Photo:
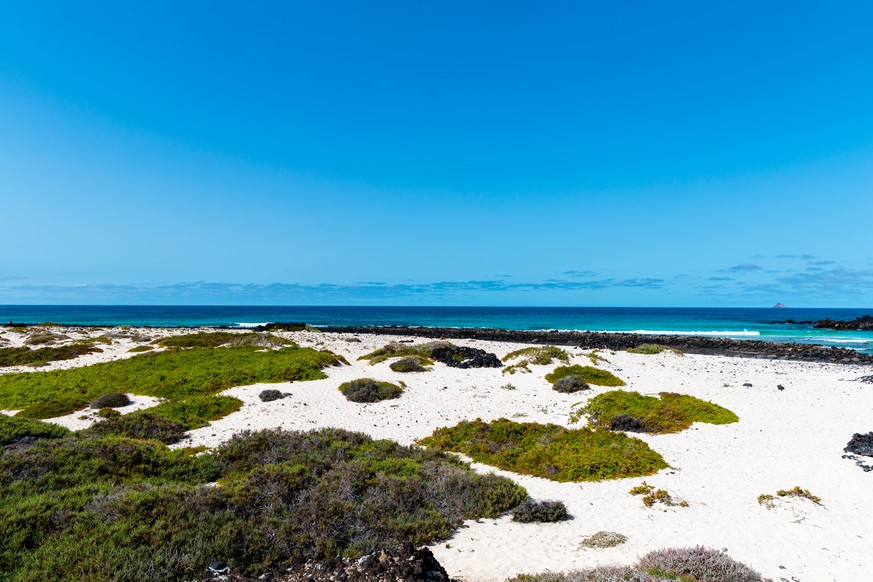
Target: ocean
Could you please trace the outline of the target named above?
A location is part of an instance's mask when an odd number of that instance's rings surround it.
[[[802,321],[825,319],[849,320],[865,314],[873,314],[873,309],[737,308],[603,308],[581,307],[428,307],[336,306],[46,306],[2,305],[0,309],[0,321],[31,324],[48,322],[83,325],[186,326],[216,326],[249,327],[270,322],[304,322],[314,326],[381,326],[390,325],[537,330],[553,329],[562,330],[623,331],[656,335],[663,334],[693,335],[807,343],[844,347],[873,354],[873,332],[821,330],[806,324],[787,324],[773,323],[787,320]]]

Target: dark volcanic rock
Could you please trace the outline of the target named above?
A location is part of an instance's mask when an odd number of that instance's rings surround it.
[[[613,418],[610,424],[610,430],[636,432],[647,432],[642,420],[639,419],[626,414],[620,414]]]
[[[498,357],[494,354],[481,349],[462,346],[440,346],[434,348],[431,354],[431,358],[448,366],[458,368],[496,368],[504,366]]]
[[[274,331],[288,331],[286,332],[304,331],[307,327],[305,323],[301,322],[275,322],[257,326],[250,329],[255,332]]]
[[[873,316],[868,315],[864,315],[853,320],[847,321],[842,320],[824,319],[813,323],[813,327],[822,329],[845,330],[856,330],[873,331]]]
[[[450,577],[428,548],[417,549],[411,544],[406,544],[400,548],[375,552],[356,559],[332,559],[316,562],[310,562],[285,572],[257,579],[278,582],[458,582]],[[206,579],[242,582],[255,581],[251,578],[232,573],[220,576],[213,574]]]
[[[852,453],[864,456],[873,457],[873,432],[866,434],[862,434],[858,433],[854,434],[852,438],[844,449],[845,452]]]
[[[583,349],[602,349],[620,351],[652,341],[652,337],[644,334],[559,331],[524,331],[481,328],[439,328],[392,326],[321,327],[322,332],[393,335],[400,335],[439,339],[472,339],[533,344],[546,344],[566,346],[577,346]],[[703,354],[851,364],[873,365],[873,356],[848,349],[809,344],[783,343],[698,336],[659,336],[657,340],[659,344],[691,354]]]
[[[264,402],[269,402],[277,400],[284,398],[289,395],[278,390],[272,389],[266,389],[259,394],[259,398]]]

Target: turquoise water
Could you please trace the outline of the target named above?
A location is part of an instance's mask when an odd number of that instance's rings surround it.
[[[317,326],[342,325],[399,325],[478,328],[487,327],[520,330],[558,329],[562,330],[627,331],[655,334],[663,333],[811,343],[850,348],[873,354],[873,332],[848,332],[814,329],[807,324],[773,324],[787,319],[798,321],[828,318],[847,320],[866,314],[873,314],[873,309],[649,308],[605,308],[459,307],[291,306],[16,306],[0,306],[0,322],[33,323],[51,322],[86,325],[197,326],[247,326],[276,321],[301,321]]]

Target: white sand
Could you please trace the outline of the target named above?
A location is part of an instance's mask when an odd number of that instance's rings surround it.
[[[640,554],[666,547],[702,545],[722,549],[777,581],[866,581],[873,563],[873,472],[866,473],[841,454],[852,433],[873,431],[873,386],[851,380],[871,373],[869,368],[714,356],[640,355],[604,352],[610,363],[598,364],[628,381],[627,389],[649,394],[670,390],[713,401],[739,414],[740,423],[718,426],[699,424],[677,435],[641,435],[672,467],[644,479],[690,506],[647,508],[627,491],[642,482],[640,478],[593,483],[561,483],[499,471],[519,483],[536,499],[559,499],[565,503],[574,519],[559,524],[516,524],[507,517],[466,524],[451,540],[431,547],[449,573],[466,581],[499,581],[521,572],[559,571],[609,563],[632,563]],[[193,432],[186,444],[215,446],[239,430],[275,427],[300,430],[336,426],[409,445],[441,426],[452,426],[461,420],[506,418],[567,425],[571,405],[609,389],[597,387],[586,393],[559,394],[542,378],[552,367],[531,366],[532,374],[503,375],[499,369],[459,370],[436,364],[430,372],[404,375],[390,370],[387,362],[372,366],[355,358],[399,337],[360,335],[361,343],[347,343],[345,335],[304,332],[281,334],[307,346],[330,349],[345,356],[352,365],[328,369],[328,380],[268,386],[292,393],[285,399],[263,404],[257,396],[267,385],[237,387],[224,392],[244,400],[242,410]],[[362,376],[408,384],[400,399],[364,405],[346,401],[337,389],[339,383]],[[777,499],[771,511],[757,503],[758,495],[797,485],[822,498],[823,507],[804,499]],[[612,549],[578,549],[580,540],[600,530],[620,532],[629,538],[626,544]],[[522,345],[480,341],[456,341],[502,355]],[[571,348],[572,363],[591,364],[581,350]],[[75,366],[105,359],[99,354],[76,359]],[[122,357],[127,346],[119,346],[110,357]],[[490,467],[474,463],[476,470],[490,472]]]

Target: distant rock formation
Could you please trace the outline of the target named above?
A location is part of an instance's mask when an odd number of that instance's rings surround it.
[[[786,305],[782,303],[778,303],[774,305],[773,308],[777,308],[781,309],[786,308]]]
[[[847,321],[842,320],[824,319],[813,323],[813,327],[822,329],[845,330],[850,330],[873,331],[873,316],[868,315],[864,315],[853,320]]]

